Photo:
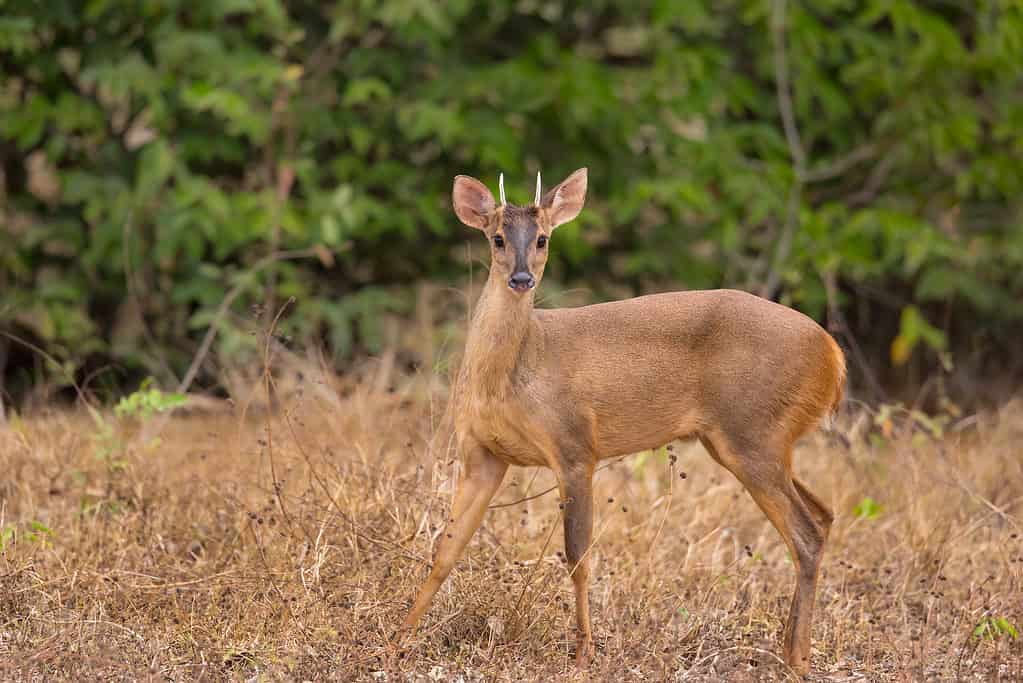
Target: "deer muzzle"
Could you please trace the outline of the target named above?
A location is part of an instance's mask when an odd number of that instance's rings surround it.
[[[513,274],[510,278],[508,284],[511,289],[517,292],[525,292],[530,290],[535,287],[536,283],[535,278],[530,273],[521,271]]]

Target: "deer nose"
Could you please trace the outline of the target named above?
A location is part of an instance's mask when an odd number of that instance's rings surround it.
[[[535,279],[532,275],[526,272],[518,272],[513,274],[509,280],[509,287],[514,290],[523,292],[533,288],[536,284]]]

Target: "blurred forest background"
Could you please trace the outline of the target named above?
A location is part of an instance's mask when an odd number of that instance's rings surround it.
[[[410,367],[432,363],[390,330],[414,326],[425,300],[447,300],[435,320],[464,326],[465,297],[444,287],[465,288],[471,270],[479,277],[485,246],[450,213],[452,176],[471,173],[494,187],[503,170],[511,202],[527,202],[537,169],[551,185],[579,166],[590,167],[590,198],[580,219],[556,232],[542,295],[549,305],[616,298],[665,289],[740,287],[794,306],[827,324],[847,351],[860,396],[872,400],[941,375],[946,390],[982,399],[1019,385],[1023,357],[1023,3],[1018,0],[625,1],[493,0],[357,0],[319,3],[284,0],[134,1],[0,0],[0,377],[5,403],[21,404],[67,386],[71,376],[103,398],[131,388],[148,375],[167,387],[180,386],[204,339],[212,340],[211,360],[198,366],[193,388],[216,389],[218,366],[258,359],[252,310],[266,318],[294,296],[278,327],[295,346],[325,348],[337,369],[395,344]]]

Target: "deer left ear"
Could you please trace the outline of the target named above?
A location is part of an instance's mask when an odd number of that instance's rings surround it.
[[[459,219],[466,225],[481,230],[485,230],[490,216],[494,212],[496,205],[492,194],[484,184],[475,178],[463,175],[455,176],[452,194],[452,202],[454,210]]]
[[[575,171],[559,184],[547,192],[541,201],[540,206],[548,210],[553,228],[569,222],[578,216],[584,206],[587,187],[587,168],[584,167]]]

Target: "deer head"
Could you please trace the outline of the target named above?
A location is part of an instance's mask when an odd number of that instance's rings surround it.
[[[584,205],[587,183],[587,168],[580,168],[541,197],[541,178],[538,172],[534,202],[528,206],[509,205],[505,199],[502,173],[499,183],[501,202],[497,203],[488,188],[476,178],[460,175],[455,178],[452,197],[455,214],[464,224],[482,231],[487,237],[491,246],[491,277],[506,282],[514,293],[523,294],[534,289],[541,279],[547,261],[549,237],[555,228],[576,218]]]

